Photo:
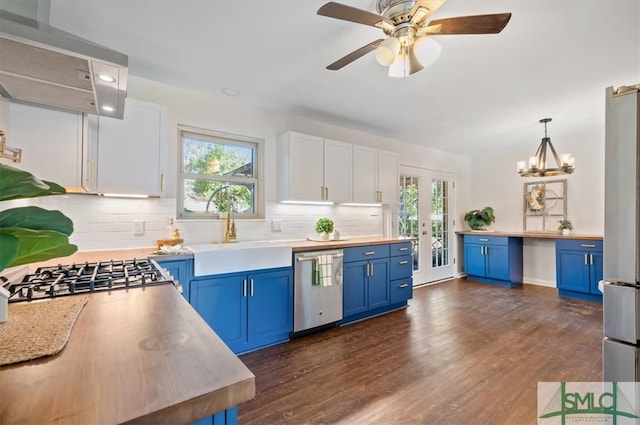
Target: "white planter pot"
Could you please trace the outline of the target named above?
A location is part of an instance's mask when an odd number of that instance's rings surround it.
[[[563,236],[567,236],[572,234],[572,231],[569,229],[562,229],[562,231],[561,231]]]

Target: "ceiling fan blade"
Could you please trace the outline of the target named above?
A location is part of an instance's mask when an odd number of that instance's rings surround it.
[[[317,14],[319,15],[343,20],[386,29],[393,29],[394,25],[391,20],[382,16],[360,9],[334,2],[329,2],[318,9]]]
[[[511,13],[503,13],[499,14],[481,15],[449,18],[430,21],[430,26],[435,25],[443,25],[437,35],[456,34],[495,34],[501,32],[511,18]]]
[[[329,70],[338,70],[356,60],[368,53],[376,49],[383,39],[378,39],[348,54],[342,58],[333,63],[326,67]]]
[[[445,0],[417,0],[411,10],[409,14],[411,17],[410,23],[413,25],[419,25],[423,22],[439,8],[445,3]]]
[[[439,34],[442,28],[442,24],[439,24],[435,25],[430,25],[425,27],[419,28],[416,32],[416,36],[419,37],[426,35],[428,35]]]

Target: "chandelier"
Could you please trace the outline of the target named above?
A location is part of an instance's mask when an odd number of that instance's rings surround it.
[[[517,161],[517,171],[523,177],[535,177],[556,176],[574,173],[575,160],[572,154],[563,154],[559,157],[547,134],[547,123],[551,121],[551,118],[542,118],[539,123],[544,123],[545,129],[545,134],[536,152],[535,156],[529,157],[527,161]],[[547,167],[547,152],[549,148],[555,161],[555,167]]]

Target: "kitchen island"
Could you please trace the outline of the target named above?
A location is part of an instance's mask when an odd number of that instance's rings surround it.
[[[255,377],[209,327],[171,284],[141,288],[91,293],[72,330],[65,348],[56,355],[0,367],[0,424],[60,423],[87,424],[148,423],[187,424],[231,408],[255,396]]]

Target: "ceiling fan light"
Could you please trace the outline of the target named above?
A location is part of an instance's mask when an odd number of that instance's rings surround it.
[[[424,67],[416,55],[415,52],[414,46],[412,46],[407,49],[408,51],[408,58],[409,64],[408,75],[411,75],[423,69]]]
[[[375,53],[376,59],[381,65],[385,66],[389,66],[393,63],[397,56],[400,50],[400,42],[397,38],[393,37],[388,37],[377,47]]]
[[[414,50],[416,55],[420,62],[426,66],[436,61],[439,56],[441,52],[441,46],[437,41],[430,37],[420,37],[416,42],[414,46]]]
[[[402,78],[407,76],[406,70],[409,68],[408,63],[408,59],[407,55],[403,52],[401,52],[389,67],[388,72],[388,76],[396,78]]]

